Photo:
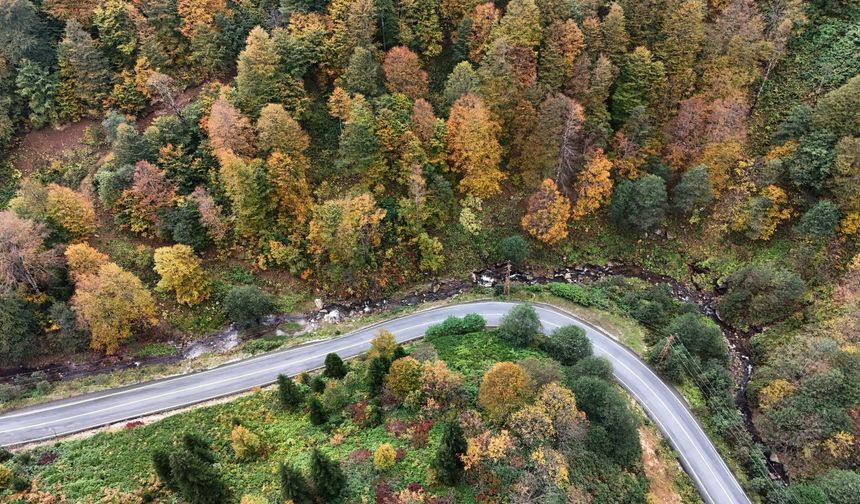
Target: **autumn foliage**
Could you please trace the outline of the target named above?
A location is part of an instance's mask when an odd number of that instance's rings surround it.
[[[554,244],[567,237],[567,221],[570,215],[570,201],[558,191],[556,184],[550,179],[546,179],[538,190],[529,198],[527,210],[521,221],[523,228],[536,238],[550,245]]]

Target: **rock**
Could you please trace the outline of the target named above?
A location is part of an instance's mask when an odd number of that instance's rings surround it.
[[[283,330],[279,329],[278,328],[275,332],[276,336],[281,337],[286,336],[286,334]]]
[[[315,300],[314,298],[314,304],[317,310],[321,310],[323,307],[323,303],[321,299],[320,298],[316,298]]]
[[[323,321],[327,323],[332,323],[336,324],[340,322],[341,318],[341,314],[339,310],[335,309],[328,313],[323,317]]]

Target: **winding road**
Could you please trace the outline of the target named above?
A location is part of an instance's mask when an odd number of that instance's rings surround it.
[[[481,301],[444,306],[417,312],[355,331],[340,337],[247,359],[204,371],[43,404],[0,415],[0,445],[11,446],[54,438],[246,391],[254,387],[272,383],[278,373],[291,375],[322,366],[326,355],[333,352],[345,358],[365,353],[378,327],[386,327],[401,342],[419,338],[430,325],[440,322],[447,317],[478,313],[493,327],[516,303],[491,301]],[[546,305],[535,305],[545,332],[570,324],[581,326],[592,341],[595,354],[610,360],[617,381],[631,393],[674,447],[705,501],[711,504],[751,503],[741,486],[689,410],[684,400],[631,351],[602,330],[560,309]]]

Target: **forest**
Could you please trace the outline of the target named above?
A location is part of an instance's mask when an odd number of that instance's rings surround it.
[[[253,326],[272,313],[292,311],[318,297],[336,300],[379,298],[506,261],[519,270],[543,271],[583,264],[629,263],[701,289],[716,298],[718,320],[746,336],[754,366],[746,396],[760,441],[785,467],[792,486],[778,489],[754,470],[746,487],[769,502],[856,502],[860,486],[860,101],[860,4],[853,0],[334,0],[0,0],[0,369],[7,375],[68,359],[82,361],[199,339],[231,323]],[[731,440],[735,420],[713,414],[735,385],[723,340],[660,290],[605,284],[556,296],[623,312],[649,329],[648,358],[667,379],[680,383],[696,378],[679,361],[687,350],[707,374],[701,387],[714,430]],[[25,149],[35,134],[72,136],[82,126],[71,145],[50,145],[38,156]],[[0,382],[0,400],[14,399],[25,384]]]

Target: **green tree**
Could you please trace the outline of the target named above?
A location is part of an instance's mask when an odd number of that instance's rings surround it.
[[[38,353],[40,345],[37,337],[40,331],[35,315],[34,307],[16,295],[2,295],[0,299],[0,365],[11,367],[22,364]]]
[[[637,47],[634,51],[626,56],[621,67],[621,71],[612,98],[612,119],[615,124],[622,125],[626,122],[636,108],[641,107],[649,108],[660,95],[665,79],[665,70],[662,62],[654,60],[650,51],[643,47]]]
[[[299,470],[291,465],[283,463],[279,463],[279,474],[281,493],[281,499],[284,501],[289,501],[295,504],[310,504],[312,501],[312,496],[306,480]]]
[[[570,325],[558,328],[546,339],[545,344],[548,353],[555,359],[567,366],[573,366],[584,358],[592,355],[592,345],[585,332],[580,326]]]
[[[467,443],[458,419],[454,419],[445,423],[443,434],[432,465],[436,475],[437,480],[446,485],[451,486],[456,485],[460,480],[464,472],[464,466],[461,457],[466,453]]]
[[[376,357],[371,360],[367,370],[367,383],[371,396],[377,396],[382,391],[384,384],[386,375],[390,364],[387,358],[380,356],[381,357]]]
[[[349,117],[345,123],[340,139],[336,164],[340,170],[347,173],[364,175],[373,168],[378,166],[383,162],[379,140],[376,131],[376,122],[372,111],[367,103],[362,101],[356,101],[350,108]]]
[[[244,50],[240,53],[237,64],[236,87],[236,105],[242,112],[251,117],[257,117],[261,109],[268,103],[278,102],[280,97],[279,86],[283,76],[280,71],[280,56],[267,32],[262,28],[258,26],[252,29],[248,35]]]
[[[689,353],[699,358],[704,363],[710,360],[714,360],[724,365],[728,362],[729,353],[721,331],[717,325],[708,319],[694,313],[686,313],[674,318],[666,329],[667,334],[675,336]]]
[[[326,355],[325,362],[325,368],[323,372],[323,375],[331,379],[341,379],[346,375],[347,369],[342,359],[335,353],[330,353]]]
[[[523,266],[529,255],[529,247],[527,242],[521,235],[511,235],[499,241],[494,250],[495,261],[510,262],[512,266],[518,268]]]
[[[493,38],[506,37],[512,42],[517,45],[534,49],[540,45],[542,34],[540,19],[540,12],[534,0],[511,0],[507,5],[505,12],[492,36]]]
[[[210,461],[203,460],[187,449],[180,449],[169,455],[171,477],[183,498],[191,504],[221,504],[229,499],[229,492],[217,471]]]
[[[58,92],[61,114],[75,121],[86,115],[96,115],[100,113],[103,101],[111,87],[112,76],[107,61],[98,50],[92,38],[75,19],[67,21],[64,36],[57,49],[57,54],[61,80]]]
[[[341,494],[346,486],[346,478],[338,462],[334,461],[317,448],[314,448],[311,457],[311,479],[313,480],[317,494],[325,502],[330,502],[338,498]]]
[[[447,78],[443,92],[443,97],[446,106],[450,107],[459,97],[467,93],[477,93],[479,89],[480,81],[477,73],[469,61],[460,61],[454,68]]]
[[[628,407],[628,399],[610,383],[602,379],[591,376],[585,376],[575,379],[571,387],[576,397],[577,407],[584,412],[591,423],[589,430],[587,444],[597,453],[604,453],[620,465],[627,466],[634,464],[641,459],[641,448],[638,430],[638,420]]]
[[[714,195],[708,174],[707,166],[699,165],[688,170],[683,173],[679,182],[673,190],[672,205],[677,212],[688,215],[706,207],[713,201]]]
[[[358,93],[368,97],[372,97],[378,94],[379,86],[380,66],[372,52],[364,47],[356,47],[349,58],[349,62],[341,78],[341,87],[351,93]]]
[[[98,32],[99,48],[107,54],[115,67],[120,68],[131,66],[134,62],[133,58],[138,42],[136,29],[129,13],[129,7],[127,3],[121,0],[107,0],[93,10],[92,15],[93,24]]]
[[[647,175],[634,181],[625,180],[616,185],[611,199],[610,210],[611,219],[617,224],[622,226],[640,231],[647,231],[661,224],[664,218],[667,198],[664,180],[656,175]]]
[[[312,395],[308,398],[307,402],[309,413],[309,419],[312,424],[318,426],[325,424],[328,420],[328,413],[317,395]]]
[[[17,94],[27,101],[29,112],[28,117],[34,128],[40,128],[48,124],[57,122],[59,118],[59,112],[57,99],[59,84],[57,75],[32,60],[24,59],[20,63],[15,82]]]
[[[795,229],[799,234],[812,241],[824,241],[828,240],[834,236],[840,221],[841,213],[837,204],[827,200],[821,200],[804,213],[796,225]]]
[[[498,333],[501,338],[518,347],[527,347],[531,345],[541,332],[541,324],[538,316],[533,306],[529,304],[519,304],[511,309],[509,313],[502,319],[498,329]]]
[[[40,13],[36,6],[29,0],[7,0],[0,3],[0,59],[10,66],[17,65],[21,59],[30,58],[42,61],[46,51],[48,49],[42,39],[45,27],[40,18]]]
[[[718,308],[720,315],[733,324],[752,325],[762,325],[786,317],[798,307],[805,290],[805,283],[793,272],[766,265],[747,265],[733,272],[726,280],[727,292],[719,301]]]
[[[831,469],[817,480],[818,486],[822,488],[829,499],[831,503],[854,504],[860,503],[860,474],[854,471],[839,469]]]
[[[294,410],[303,402],[303,397],[299,388],[291,378],[280,373],[277,377],[278,391],[278,399],[281,406],[286,410]]]
[[[572,18],[562,21],[556,21],[547,28],[544,47],[540,53],[539,68],[539,79],[551,90],[557,90],[574,76],[575,63],[585,46],[583,34]]]
[[[624,55],[627,53],[627,47],[629,43],[629,38],[626,27],[626,22],[624,10],[617,2],[612,2],[609,7],[609,11],[603,19],[601,25],[603,47],[607,55],[616,65],[621,63]]]
[[[399,4],[400,10],[399,37],[402,42],[418,53],[426,57],[434,57],[441,53],[444,35],[440,25],[438,10],[438,2],[431,0],[401,0]]]
[[[824,95],[817,103],[811,117],[811,125],[816,129],[824,129],[832,132],[835,136],[860,135],[860,125],[857,120],[857,105],[860,101],[860,75],[856,75],[840,87]]]
[[[272,312],[274,308],[273,302],[257,286],[237,286],[230,289],[226,295],[223,302],[224,309],[228,319],[235,323],[241,327],[247,327],[261,323],[264,317]]]

